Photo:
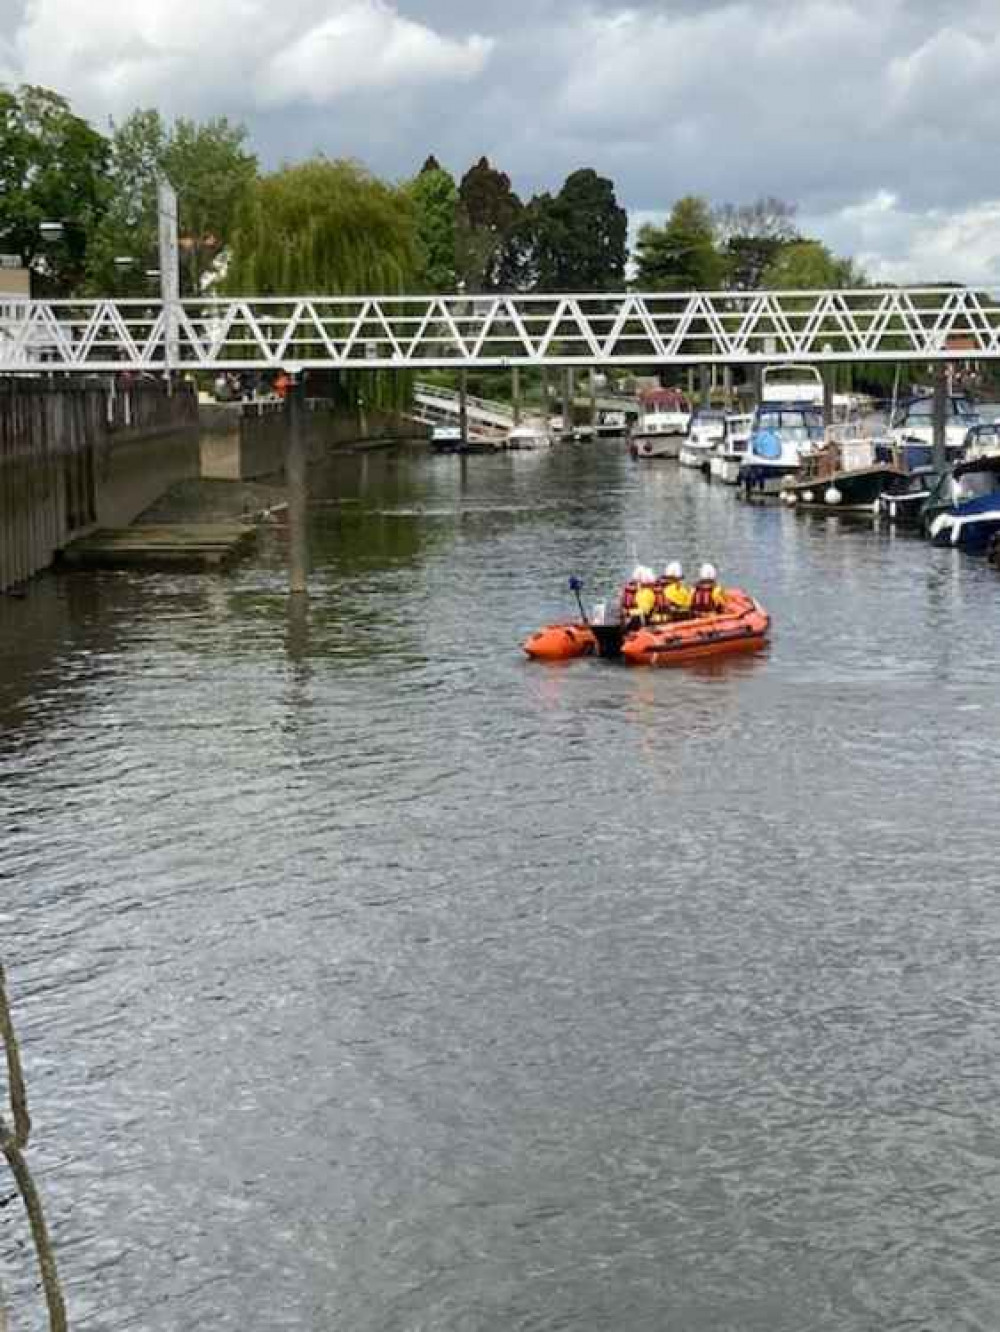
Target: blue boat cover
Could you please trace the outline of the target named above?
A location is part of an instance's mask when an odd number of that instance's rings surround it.
[[[762,430],[754,434],[751,441],[752,452],[759,457],[771,460],[779,460],[782,456],[782,443],[776,432],[769,430]]]

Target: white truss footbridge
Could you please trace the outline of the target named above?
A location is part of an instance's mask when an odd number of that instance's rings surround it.
[[[323,369],[371,371],[530,366],[628,366],[858,361],[942,361],[1000,358],[1000,294],[969,288],[912,287],[825,291],[469,296],[289,297],[179,300],[7,301],[0,304],[0,373],[65,372]]]

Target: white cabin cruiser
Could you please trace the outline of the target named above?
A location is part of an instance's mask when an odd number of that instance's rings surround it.
[[[761,379],[760,405],[793,403],[797,405],[808,405],[822,408],[824,401],[824,384],[820,372],[813,365],[788,364],[763,367]]]
[[[795,474],[804,460],[823,444],[824,436],[823,411],[812,403],[761,403],[754,416],[753,427],[746,454],[737,479],[748,488],[762,488],[767,481]]]
[[[725,433],[725,415],[724,411],[707,408],[699,408],[692,415],[687,435],[681,446],[679,458],[681,465],[696,468],[706,473],[709,473],[711,454],[722,441]]]
[[[929,447],[933,446],[934,400],[933,393],[912,398],[897,411],[891,424],[890,433],[900,444],[911,443],[923,444]],[[969,431],[981,422],[972,400],[962,395],[950,394],[946,397],[945,412],[945,445],[950,454],[957,453],[964,445]]]
[[[729,415],[725,416],[723,440],[713,450],[710,461],[710,475],[713,480],[720,480],[723,484],[737,485],[740,470],[745,460],[752,431],[754,418],[752,414]]]
[[[678,389],[650,389],[640,395],[640,416],[631,433],[630,450],[635,458],[677,458],[691,419],[691,405]]]
[[[499,447],[514,451],[532,451],[551,448],[552,437],[544,421],[536,421],[527,421],[514,427],[501,441]]]

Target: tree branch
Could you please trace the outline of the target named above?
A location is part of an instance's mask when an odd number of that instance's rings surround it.
[[[0,1033],[6,1060],[13,1129],[0,1114],[0,1151],[9,1165],[28,1216],[48,1310],[50,1332],[67,1332],[67,1318],[56,1263],[40,1198],[24,1154],[31,1128],[27,1097],[19,1051],[8,1002],[5,973],[0,962]],[[0,1332],[4,1332],[5,1316],[0,1308]]]

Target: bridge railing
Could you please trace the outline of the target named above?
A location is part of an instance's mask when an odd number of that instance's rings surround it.
[[[857,360],[920,361],[1000,357],[1000,295],[973,288],[911,287],[816,291],[546,295],[245,298],[183,301],[164,305],[143,300],[75,302],[6,301],[0,307],[0,373],[61,370],[296,368],[399,369],[564,365],[739,364]]]

